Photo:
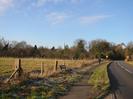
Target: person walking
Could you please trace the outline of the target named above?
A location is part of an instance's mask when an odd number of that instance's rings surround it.
[[[99,65],[101,62],[101,57],[99,57],[98,59]]]

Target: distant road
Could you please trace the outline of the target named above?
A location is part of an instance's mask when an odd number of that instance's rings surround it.
[[[133,99],[133,66],[131,66],[122,61],[115,61],[113,62],[109,65],[108,70],[110,80],[112,93],[111,98],[112,99]]]

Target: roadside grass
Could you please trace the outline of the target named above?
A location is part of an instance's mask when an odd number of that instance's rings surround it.
[[[95,98],[97,99],[101,99],[102,96],[106,94],[109,90],[110,84],[107,71],[107,67],[109,63],[105,63],[100,65],[98,65],[100,66],[96,68],[91,76],[89,80],[89,84],[93,86],[93,90],[96,96]]]

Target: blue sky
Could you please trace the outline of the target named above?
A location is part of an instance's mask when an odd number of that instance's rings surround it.
[[[94,39],[105,39],[112,42],[119,43],[123,42],[126,43],[130,41],[132,41],[133,33],[133,19],[132,21],[133,15],[133,0],[0,0],[0,36],[1,36],[8,40],[13,40],[20,41],[24,40],[33,45],[36,44],[40,46],[41,45],[49,47],[53,46],[62,46],[65,44],[63,43],[72,45],[74,40],[81,38],[90,41]]]

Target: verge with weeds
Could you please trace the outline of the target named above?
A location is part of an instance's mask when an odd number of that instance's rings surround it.
[[[44,78],[35,78],[37,79],[29,78],[28,80],[24,81],[19,84],[10,86],[10,88],[3,90],[5,89],[0,89],[0,99],[13,99],[17,98],[24,99],[56,99],[60,96],[65,95],[70,89],[73,85],[74,83],[78,82],[81,78],[81,76],[80,75],[76,73],[77,74],[71,74],[71,75],[67,72],[63,72],[59,74],[52,77]]]
[[[109,63],[105,63],[100,65],[98,65],[100,66],[96,68],[91,76],[89,80],[89,84],[93,86],[93,92],[94,92],[96,96],[95,95],[95,99],[100,99],[106,94],[109,92],[110,84],[107,71],[107,67]]]

